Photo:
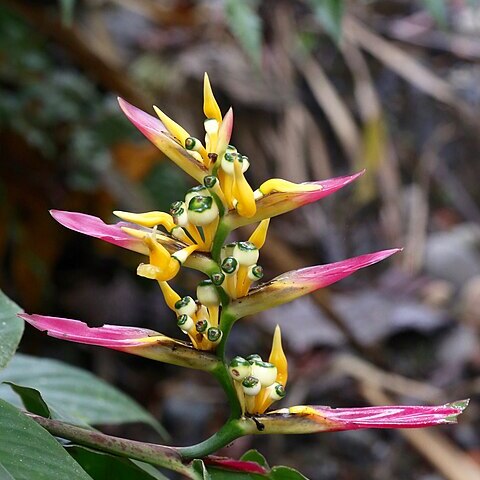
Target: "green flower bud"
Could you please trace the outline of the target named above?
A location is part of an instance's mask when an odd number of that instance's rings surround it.
[[[280,400],[285,397],[286,393],[284,386],[277,382],[274,382],[268,389],[269,396],[271,400],[276,401]]]
[[[188,218],[186,206],[184,202],[178,201],[172,204],[170,208],[170,212],[176,224],[182,227],[188,226]]]
[[[238,155],[236,152],[230,152],[232,153],[227,152],[222,158],[221,163],[221,167],[223,171],[229,175],[234,175],[234,162]]]
[[[188,150],[197,150],[200,145],[200,141],[193,137],[187,137],[185,141],[185,148]]]
[[[218,182],[218,178],[216,176],[212,175],[207,175],[209,176],[204,177],[203,184],[204,182],[204,186],[208,189],[211,189],[215,187],[215,186]]]
[[[252,354],[246,357],[246,358],[252,366],[254,362],[262,362],[262,358],[257,354]]]
[[[253,265],[249,267],[248,274],[248,278],[252,281],[256,281],[260,280],[263,276],[263,267],[259,265]]]
[[[195,326],[193,319],[189,316],[185,314],[183,314],[177,317],[177,324],[183,332],[187,333],[189,331]]]
[[[197,309],[197,305],[191,296],[186,296],[176,302],[174,306],[176,311],[179,316],[184,314],[190,316],[190,317],[194,315]]]
[[[228,153],[236,153],[237,151],[236,147],[232,145],[228,145],[226,151]]]
[[[209,323],[207,319],[200,319],[202,320],[198,320],[195,326],[198,333],[203,333],[207,331],[209,327]]]
[[[259,361],[255,361],[252,366],[251,374],[258,379],[263,387],[268,387],[274,383],[276,379],[277,375],[277,370],[276,366],[271,363],[267,362]]]
[[[222,270],[225,274],[230,275],[235,273],[238,269],[238,261],[233,257],[228,257],[223,260],[223,261],[221,265]]]
[[[261,389],[261,385],[260,381],[256,378],[252,376],[247,376],[247,377],[243,379],[242,384],[243,390],[245,394],[246,395],[250,396],[254,396],[258,394],[259,393]]]
[[[201,196],[210,197],[211,195],[207,188],[202,185],[198,185],[188,190],[185,196],[185,205],[189,205],[191,199],[197,196]]]
[[[233,358],[229,365],[229,372],[232,378],[239,381],[250,375],[251,371],[251,365],[247,360],[242,357],[238,356]]]
[[[207,337],[210,342],[215,343],[219,343],[222,337],[223,333],[219,328],[214,327],[210,327],[207,332]]]
[[[233,255],[238,261],[240,265],[246,266],[250,266],[256,264],[258,260],[259,256],[259,251],[257,247],[251,242],[238,242],[235,247],[233,251]]]
[[[249,158],[246,156],[242,156],[241,158],[242,168],[242,172],[245,173],[248,169],[250,165]]]
[[[225,275],[223,273],[219,272],[212,274],[211,278],[212,282],[214,285],[218,286],[222,285],[225,279]]]
[[[220,301],[218,293],[211,279],[200,282],[196,291],[198,300],[201,304],[207,307],[220,305]]]
[[[194,196],[194,197],[190,199],[188,206],[188,217],[189,221],[195,225],[200,226],[208,225],[213,221],[219,216],[219,212],[218,208],[216,204],[211,196],[198,196]]]

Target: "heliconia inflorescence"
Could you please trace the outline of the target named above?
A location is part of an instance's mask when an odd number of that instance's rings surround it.
[[[154,211],[139,213],[114,211],[121,222],[112,224],[82,213],[53,210],[51,214],[60,223],[68,228],[136,252],[144,257],[137,269],[137,275],[157,282],[167,304],[176,318],[176,324],[189,341],[174,340],[152,330],[106,325],[92,329],[80,321],[37,315],[21,314],[28,323],[52,336],[77,342],[102,346],[186,367],[226,373],[224,388],[235,393],[238,403],[238,418],[244,421],[243,433],[300,433],[365,428],[415,428],[453,422],[466,406],[466,401],[435,407],[375,407],[344,409],[310,406],[297,406],[268,412],[272,404],[283,399],[287,394],[288,364],[283,348],[280,327],[276,327],[268,361],[255,354],[225,360],[225,345],[232,325],[240,318],[283,304],[340,280],[399,251],[392,249],[367,254],[330,264],[310,267],[285,273],[260,285],[264,274],[259,257],[265,243],[271,218],[326,197],[357,179],[362,173],[320,181],[296,184],[282,179],[269,179],[254,190],[244,176],[253,161],[231,144],[233,113],[231,107],[223,117],[205,73],[204,90],[205,135],[203,139],[193,136],[155,106],[156,118],[120,99],[120,107],[131,122],[168,157],[198,183],[173,204],[168,212]],[[194,296],[180,297],[169,283],[183,266],[196,269],[206,276],[198,285]],[[252,234],[241,241],[228,242],[228,235],[237,228],[249,224],[257,224]]]

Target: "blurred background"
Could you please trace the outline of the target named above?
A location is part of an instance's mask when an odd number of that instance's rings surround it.
[[[471,396],[473,402],[456,427],[417,431],[361,431],[298,437],[244,438],[222,453],[237,457],[249,448],[258,447],[271,463],[295,466],[311,479],[338,480],[382,479],[461,480],[480,478],[480,160],[480,2],[476,0],[351,0],[69,0],[57,1],[0,0],[0,287],[27,311],[80,319],[95,325],[106,323],[145,326],[179,338],[180,334],[154,282],[135,277],[139,256],[64,229],[47,214],[50,208],[81,211],[113,222],[112,210],[165,210],[193,184],[134,129],[121,114],[116,101],[117,94],[151,113],[154,103],[198,137],[202,130],[202,79],[207,70],[223,112],[232,105],[236,116],[233,143],[250,158],[249,181],[255,187],[271,176],[297,181],[316,180],[368,169],[363,178],[328,199],[273,220],[268,242],[259,257],[268,277],[306,265],[331,262],[378,249],[403,246],[403,253],[321,292],[237,324],[230,340],[230,354],[268,356],[274,325],[281,324],[291,373],[285,405],[308,403],[342,407],[397,403],[442,403]],[[227,414],[223,395],[208,376],[98,348],[63,343],[27,328],[21,351],[62,360],[89,369],[143,403],[170,431],[172,444],[186,445],[203,439],[221,425]],[[153,442],[161,439],[144,425],[127,425],[107,432]],[[181,293],[191,293],[200,277],[186,270],[173,285]]]

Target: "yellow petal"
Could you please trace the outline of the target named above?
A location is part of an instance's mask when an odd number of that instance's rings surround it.
[[[280,383],[285,387],[288,379],[288,363],[282,347],[281,330],[278,324],[275,329],[272,345],[271,354],[270,352],[269,362],[274,364],[277,368],[277,376],[276,381]]]
[[[190,136],[188,132],[164,113],[157,107],[153,106],[154,111],[158,116],[169,132],[172,135],[179,140],[182,145],[185,146],[185,140]]]
[[[150,264],[155,266],[161,269],[166,269],[171,261],[171,256],[167,249],[161,245],[151,236],[145,236],[144,240],[149,249],[150,253]]]
[[[250,237],[249,242],[253,243],[258,249],[262,248],[265,242],[269,225],[270,217],[266,219],[262,220]]]
[[[234,192],[234,197],[238,200],[237,211],[241,216],[249,218],[253,216],[256,212],[256,205],[253,191],[246,180],[242,171],[242,167],[238,159],[235,159],[234,166],[235,175]]]
[[[221,112],[212,90],[208,75],[209,74],[205,73],[204,78],[204,113],[207,118],[214,118],[218,123],[222,122],[222,117]]]
[[[165,212],[154,211],[138,214],[128,212],[118,211],[114,211],[113,214],[125,221],[151,228],[157,225],[161,225],[166,228],[169,233],[176,225],[173,220],[172,216]]]
[[[263,183],[259,188],[260,192],[264,195],[267,195],[274,192],[305,192],[312,191],[320,189],[318,184],[297,184],[283,179],[273,178],[275,179],[270,179]]]
[[[165,301],[167,304],[169,308],[175,312],[175,304],[178,300],[182,299],[181,298],[170,286],[166,281],[160,281],[159,284],[163,294]]]

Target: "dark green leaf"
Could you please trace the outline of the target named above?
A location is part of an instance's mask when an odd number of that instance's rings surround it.
[[[262,26],[260,17],[257,11],[259,0],[224,0],[225,10],[227,22],[230,29],[245,51],[255,63],[258,67],[260,64],[261,51],[262,43]]]
[[[107,424],[118,424],[130,422],[144,422],[153,426],[159,433],[163,434],[164,430],[158,422],[143,408],[127,396],[90,373],[55,360],[37,358],[20,354],[15,356],[7,368],[0,373],[0,382],[7,381],[37,389],[53,413],[55,412],[63,418],[77,420],[73,423],[90,425]],[[8,386],[0,386],[0,397],[18,405],[18,400]]]
[[[7,402],[0,399],[0,479],[10,480],[91,480],[90,476],[71,458],[54,438],[34,421],[28,418]]]
[[[268,469],[270,467],[269,466],[265,458],[261,453],[254,449],[248,451],[242,456],[240,460],[247,461],[251,461],[256,463]]]
[[[276,466],[271,471],[270,478],[273,480],[308,480],[307,478],[296,470],[292,468],[284,466]]]
[[[314,10],[316,17],[319,21],[324,29],[337,44],[340,42],[342,31],[342,22],[344,11],[344,0],[309,0],[312,8]]]
[[[51,413],[47,405],[41,396],[40,392],[35,389],[18,385],[12,382],[5,382],[5,384],[9,385],[20,397],[26,410],[30,412],[46,418],[51,418]]]
[[[0,370],[6,366],[13,356],[17,348],[22,336],[24,328],[24,324],[23,320],[17,317],[17,313],[20,313],[22,310],[4,294],[0,290]]]
[[[71,26],[73,22],[73,15],[75,3],[75,0],[59,0],[61,13],[62,21],[66,26]]]
[[[94,480],[114,479],[117,480],[162,480],[168,478],[153,468],[149,473],[143,468],[129,459],[115,456],[101,452],[96,451],[80,446],[66,446],[67,451],[82,467]]]

